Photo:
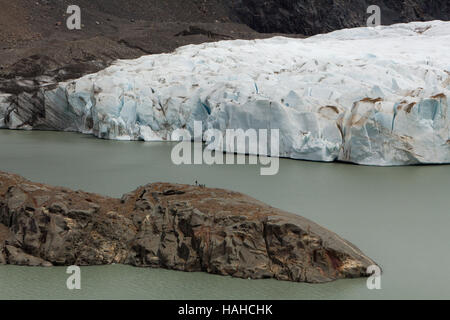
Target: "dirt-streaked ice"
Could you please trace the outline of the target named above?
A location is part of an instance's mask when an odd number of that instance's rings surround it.
[[[301,159],[324,161],[338,160],[371,165],[398,165],[424,163],[450,163],[449,109],[450,97],[450,22],[435,21],[403,24],[386,27],[348,29],[304,39],[275,38],[251,41],[234,40],[182,47],[170,54],[151,55],[132,60],[121,60],[103,71],[61,84],[56,89],[41,91],[45,112],[38,128],[79,131],[108,139],[139,140],[168,140],[175,129],[186,128],[192,131],[194,119],[203,121],[204,129],[215,128],[224,131],[228,128],[280,129],[280,156]],[[0,99],[0,126],[12,128],[27,127],[27,98],[22,106],[3,95]]]

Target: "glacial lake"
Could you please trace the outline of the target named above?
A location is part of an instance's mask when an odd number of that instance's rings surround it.
[[[284,159],[280,160],[280,170],[277,176],[259,176],[259,165],[176,166],[171,163],[170,155],[173,144],[107,141],[79,134],[50,132],[32,132],[0,130],[0,170],[19,174],[34,181],[63,186],[117,197],[146,183],[161,181],[193,184],[196,179],[207,186],[231,189],[245,193],[276,207],[302,215],[337,233],[353,243],[383,267],[382,290],[367,290],[366,279],[342,280],[325,284],[307,284],[268,280],[246,280],[199,273],[191,273],[116,265],[82,268],[81,290],[69,291],[66,287],[67,276],[65,267],[37,268],[13,266],[0,266],[0,299],[432,299],[450,299],[450,166],[428,166],[380,168],[340,164],[317,163]]]

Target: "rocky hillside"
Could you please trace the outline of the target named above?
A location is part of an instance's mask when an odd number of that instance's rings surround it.
[[[159,1],[115,0],[103,1],[81,0],[76,2],[81,8],[82,30],[70,30],[66,29],[66,10],[71,1],[49,0],[32,1],[26,0],[0,0],[0,76],[0,92],[16,93],[34,89],[47,81],[58,81],[77,78],[85,74],[101,70],[117,59],[136,58],[143,55],[156,53],[169,52],[183,45],[238,38],[249,39],[264,37],[245,25],[231,22],[223,11],[218,10],[214,5],[201,5],[202,1]],[[17,83],[20,79],[31,81],[25,87]]]
[[[233,20],[247,25],[259,32],[297,33],[307,35],[319,34],[345,28],[364,26],[367,20],[366,10],[371,5],[378,5],[381,9],[382,24],[386,25],[403,22],[438,20],[450,20],[450,2],[446,0],[332,0],[272,0],[268,1],[252,0],[233,0],[228,1]]]
[[[353,245],[333,233],[302,217],[281,211],[242,194],[225,190],[161,183],[144,186],[118,199],[30,182],[18,176],[0,172],[0,264],[39,266],[66,265],[100,265],[118,263],[144,267],[157,267],[186,271],[202,271],[215,274],[254,279],[269,278],[302,282],[320,283],[343,278],[365,277],[368,266],[375,263]]]

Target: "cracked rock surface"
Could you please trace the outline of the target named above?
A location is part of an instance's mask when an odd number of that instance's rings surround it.
[[[19,176],[0,172],[0,264],[8,264],[33,266],[102,265],[114,263],[125,264],[141,267],[154,267],[185,271],[202,271],[215,274],[254,279],[270,278],[301,282],[320,283],[345,278],[365,277],[368,266],[376,264],[356,247],[332,232],[300,216],[278,210],[245,195],[231,191],[165,183],[148,184],[118,199],[30,182]]]

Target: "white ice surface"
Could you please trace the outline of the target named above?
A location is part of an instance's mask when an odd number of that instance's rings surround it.
[[[435,21],[403,24],[386,27],[347,29],[305,39],[275,38],[251,41],[236,40],[181,47],[171,54],[149,55],[133,60],[119,60],[111,67],[71,82],[61,83],[58,89],[46,92],[46,106],[55,109],[62,99],[68,101],[61,106],[73,121],[65,129],[88,133],[107,139],[138,140],[152,141],[169,139],[174,129],[185,128],[192,131],[194,120],[204,121],[204,129],[280,129],[280,156],[301,159],[324,161],[338,160],[371,165],[398,165],[422,163],[450,163],[449,111],[450,95],[450,22]]]

